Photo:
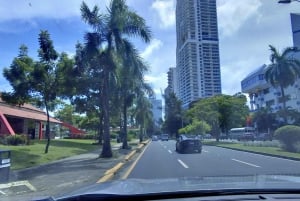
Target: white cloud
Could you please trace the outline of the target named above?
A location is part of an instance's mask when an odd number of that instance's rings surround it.
[[[163,43],[159,40],[157,39],[153,39],[151,42],[145,49],[141,54],[142,57],[147,60],[155,50],[158,50],[161,46],[162,48]]]
[[[226,36],[232,35],[235,32],[241,27],[246,20],[252,17],[257,14],[258,19],[261,15],[257,13],[258,8],[262,5],[261,1],[259,0],[245,0],[241,1],[233,0],[220,0],[218,1],[217,2],[218,21],[220,32],[220,33]]]
[[[159,24],[161,28],[167,28],[171,27],[175,25],[175,0],[155,0],[152,4],[151,8],[155,10],[158,13],[160,21],[160,24]]]

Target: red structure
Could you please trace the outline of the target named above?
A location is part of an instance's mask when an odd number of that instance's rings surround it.
[[[31,139],[43,139],[44,137],[43,133],[45,132],[46,128],[47,116],[45,112],[29,104],[25,104],[21,106],[16,106],[8,104],[0,98],[0,135],[5,135],[26,134],[31,135]],[[51,117],[50,118],[50,123],[52,128],[63,126],[68,129],[70,134],[81,135],[86,133],[69,124],[60,121]],[[55,138],[55,131],[51,130],[51,137]]]

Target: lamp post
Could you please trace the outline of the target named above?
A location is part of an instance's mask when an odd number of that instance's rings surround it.
[[[288,4],[295,1],[298,2],[300,2],[300,0],[279,0],[278,3],[284,4]]]

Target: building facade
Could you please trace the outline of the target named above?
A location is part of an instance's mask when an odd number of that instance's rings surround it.
[[[178,0],[176,6],[176,32],[177,38],[176,57],[178,86],[178,96],[185,108],[192,102],[201,98],[210,97],[221,93],[221,77],[220,70],[219,45],[217,19],[216,0]]]
[[[300,22],[299,24],[300,20],[300,14],[295,13],[291,13],[291,23],[293,38],[293,42],[294,46],[299,48],[300,46]]]
[[[149,99],[152,106],[153,119],[154,119],[155,126],[160,126],[160,123],[162,119],[162,100],[154,98],[155,97],[153,97]]]
[[[177,73],[177,69],[175,67],[171,67],[167,73],[168,81],[168,90],[171,92],[175,92],[173,93],[178,94],[178,88]]]
[[[263,65],[253,72],[249,74],[246,78],[242,80],[241,84],[242,92],[249,94],[250,104],[250,108],[252,112],[260,108],[270,108],[273,113],[283,108],[283,104],[280,100],[281,94],[279,87],[276,88],[271,86],[264,78],[264,74],[267,67],[267,65]],[[285,95],[289,97],[289,99],[286,103],[286,106],[298,110],[300,113],[300,78],[294,84],[285,89]]]
[[[264,78],[264,74],[267,67],[267,65],[263,65],[258,68],[247,76],[241,81],[241,87],[243,93],[247,93],[249,95],[250,103],[250,110],[254,111],[260,108],[265,107],[270,108],[274,112],[275,112],[283,108],[283,104],[281,100],[281,93],[279,87],[276,88],[271,86]],[[300,112],[300,81],[299,77],[293,85],[288,87],[284,90],[285,94],[288,98],[288,101],[286,103],[286,107],[294,109]],[[300,48],[300,14],[291,13],[291,22],[293,42],[293,46]],[[300,53],[295,53],[289,56],[296,58],[300,60]]]

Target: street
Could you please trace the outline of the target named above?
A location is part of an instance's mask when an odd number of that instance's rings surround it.
[[[286,175],[299,174],[300,162],[291,160],[267,156],[245,152],[232,150],[213,146],[203,146],[202,153],[188,154],[178,154],[175,150],[175,143],[174,139],[169,141],[152,141],[146,148],[141,157],[134,166],[131,172],[129,173],[127,178],[137,178],[146,179],[167,178],[188,177],[205,176],[239,176],[275,174],[278,175]]]

